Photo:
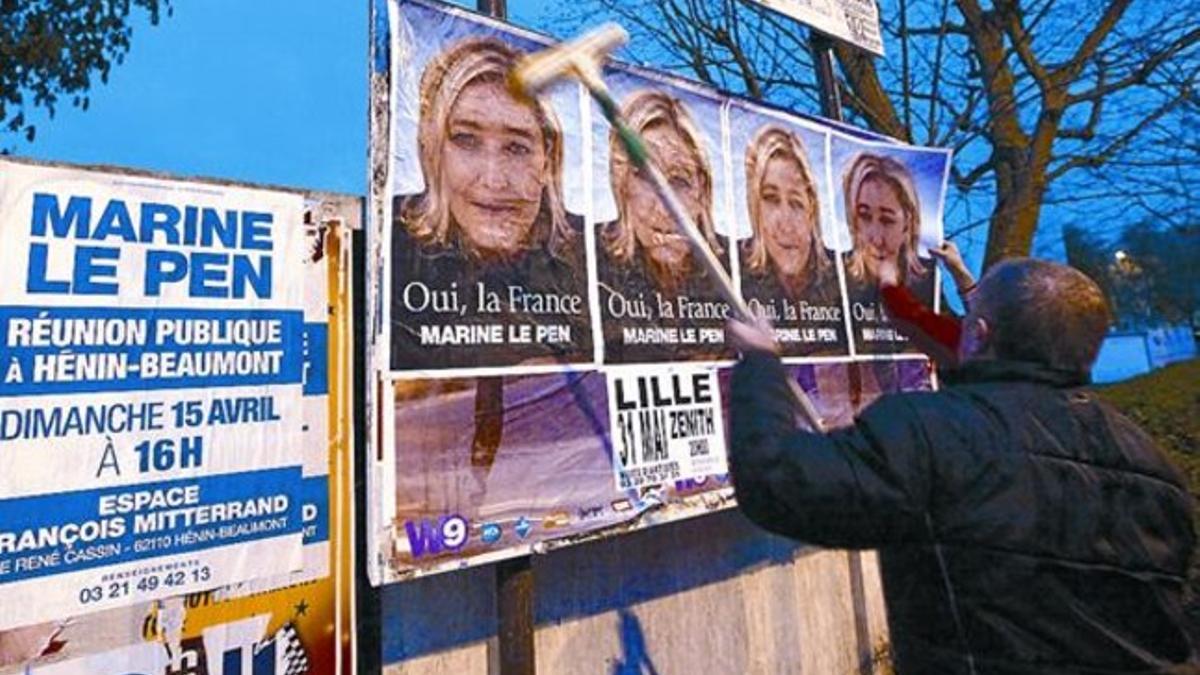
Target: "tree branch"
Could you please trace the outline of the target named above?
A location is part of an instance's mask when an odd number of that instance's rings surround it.
[[[1084,65],[1093,55],[1116,25],[1128,7],[1132,4],[1132,0],[1112,0],[1101,17],[1080,45],[1074,56],[1053,74],[1055,78],[1064,77],[1069,81],[1074,80]]]
[[[1119,135],[1098,152],[1084,155],[1073,156],[1047,172],[1047,180],[1052,181],[1075,169],[1086,167],[1100,167],[1126,146],[1153,123],[1178,107],[1191,96],[1190,89],[1186,89],[1177,96],[1166,102],[1123,133]]]
[[[1044,92],[1052,86],[1050,74],[1043,66],[1033,52],[1030,35],[1022,25],[1020,11],[1015,0],[996,0],[995,4],[1002,16],[1005,30],[1013,46],[1015,52],[1026,69]]]
[[[860,49],[836,40],[834,50],[844,75],[855,93],[856,109],[872,122],[872,126],[876,131],[901,140],[910,141],[909,131],[900,121],[894,105],[880,81],[873,60]]]
[[[1151,55],[1134,71],[1125,77],[1110,83],[1101,83],[1087,91],[1067,96],[1067,104],[1071,105],[1086,101],[1098,100],[1120,90],[1136,85],[1145,83],[1152,74],[1162,65],[1184,50],[1200,42],[1200,26],[1191,30],[1166,48]]]

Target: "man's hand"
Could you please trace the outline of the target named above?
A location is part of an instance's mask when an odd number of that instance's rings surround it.
[[[931,255],[945,266],[960,291],[973,287],[975,282],[974,278],[965,263],[957,246],[951,240],[945,240],[937,247],[931,247],[929,251]]]
[[[750,324],[733,318],[727,322],[727,342],[740,353],[744,354],[757,351],[775,355],[779,355],[779,347],[776,341],[773,327],[767,319],[759,317]]]

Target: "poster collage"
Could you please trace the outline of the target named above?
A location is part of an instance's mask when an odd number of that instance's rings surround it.
[[[0,160],[0,265],[17,281],[0,286],[0,595],[0,674],[135,673],[177,674],[337,672],[351,661],[354,519],[352,230],[361,230],[361,198],[8,159]],[[374,580],[388,582],[492,561],[733,506],[726,469],[729,374],[736,358],[723,339],[729,308],[582,88],[564,81],[537,102],[512,95],[505,81],[516,60],[550,41],[451,7],[416,1],[379,0],[386,8],[385,95],[373,97],[372,184],[367,231],[367,408],[368,542]],[[841,426],[882,393],[931,387],[929,363],[894,330],[879,306],[877,278],[889,266],[923,302],[937,307],[937,273],[925,249],[939,240],[949,153],[903,145],[740,100],[667,75],[614,63],[603,76],[744,298],[774,323],[791,374],[830,427]]]
[[[631,164],[599,110],[578,84],[564,80],[535,101],[512,94],[507,77],[518,58],[548,46],[548,40],[444,5],[389,1],[388,96],[373,135],[372,174],[383,177],[373,235],[375,349],[370,353],[379,388],[376,536],[388,579],[480,562],[627,522],[642,513],[725,490],[725,383],[736,356],[725,343],[724,326],[731,311],[647,180]],[[926,248],[938,244],[950,154],[944,150],[907,146],[765,107],[663,74],[613,63],[602,73],[621,108],[749,305],[772,320],[787,364],[830,425],[848,424],[856,411],[884,392],[930,387],[928,362],[887,320],[877,292],[880,272],[890,267],[924,304],[937,307],[938,274]]]

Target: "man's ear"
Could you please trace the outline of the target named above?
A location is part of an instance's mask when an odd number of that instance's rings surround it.
[[[973,316],[964,320],[962,334],[960,339],[959,352],[960,360],[964,361],[974,358],[980,358],[985,357],[990,353],[992,333],[991,327],[985,318],[978,316]]]

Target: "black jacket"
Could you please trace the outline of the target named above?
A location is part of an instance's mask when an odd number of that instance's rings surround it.
[[[880,566],[896,663],[900,673],[1187,673],[1200,671],[1182,627],[1182,591],[1193,545],[1192,503],[1183,478],[1143,431],[1069,378],[1024,362],[971,362],[960,371],[960,383],[941,392],[886,395],[865,411],[852,427],[822,436],[795,430],[782,367],[775,357],[751,353],[735,370],[732,387],[732,474],[741,508],[750,519],[772,532],[833,548],[880,548]]]

